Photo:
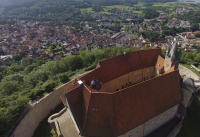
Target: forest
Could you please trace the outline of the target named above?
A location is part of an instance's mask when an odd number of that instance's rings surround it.
[[[137,1],[129,0],[96,0],[84,0],[80,1],[76,0],[55,0],[57,1],[51,0],[28,0],[14,1],[10,0],[6,2],[4,1],[6,0],[0,0],[2,1],[0,5],[1,6],[3,7],[3,11],[0,15],[0,19],[10,19],[31,20],[46,21],[63,22],[71,20],[80,20],[84,18],[82,18],[80,9],[82,8],[86,8],[90,7],[95,9],[95,7],[103,6],[118,5],[127,5],[132,6],[138,2],[168,2],[170,1],[162,0],[153,0],[155,1],[147,0],[135,0]],[[174,0],[169,0],[171,1],[176,1]],[[154,16],[158,15],[157,14],[157,12],[156,15],[152,15]]]

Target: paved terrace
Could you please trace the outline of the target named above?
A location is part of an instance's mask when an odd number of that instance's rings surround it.
[[[76,130],[74,125],[72,121],[68,112],[69,111],[65,111],[65,113],[59,117],[57,119],[60,129],[61,133],[64,137],[79,137],[77,130]]]
[[[185,76],[193,78],[195,80],[199,80],[199,77],[193,72],[187,68],[181,65],[179,65],[179,71],[180,75],[185,75]]]

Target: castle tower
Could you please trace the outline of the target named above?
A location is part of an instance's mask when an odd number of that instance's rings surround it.
[[[175,66],[175,69],[178,69],[178,66],[180,61],[181,55],[181,51],[178,50],[178,47],[176,39],[175,41],[173,41],[171,46],[169,47],[165,56],[164,65],[164,70],[165,72],[169,70],[172,66]]]

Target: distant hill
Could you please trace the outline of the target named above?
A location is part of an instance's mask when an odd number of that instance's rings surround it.
[[[81,17],[81,13],[80,9],[82,8],[86,8],[91,7],[95,5],[101,6],[118,5],[128,4],[131,5],[135,4],[140,1],[153,2],[162,2],[177,1],[175,0],[0,0],[0,5],[4,7],[3,9],[4,9],[2,13],[0,15],[0,19],[16,19],[16,18],[24,20],[29,20],[50,21],[66,21],[71,19],[76,20],[80,19]]]
[[[177,0],[180,2],[190,2],[188,1],[192,2],[190,1],[199,2],[200,2],[200,0]]]
[[[26,0],[0,0],[0,4],[8,5],[9,4],[13,4],[25,1]],[[30,1],[31,0],[29,0],[29,1]]]

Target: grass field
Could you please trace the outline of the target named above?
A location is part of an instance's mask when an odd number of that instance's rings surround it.
[[[80,9],[83,14],[84,10],[86,12],[95,12],[91,9],[93,8],[84,8]]]
[[[136,14],[143,14],[143,12],[142,11],[138,11],[134,10],[133,12]]]
[[[143,2],[139,2],[133,6],[137,7],[142,7],[146,4]]]
[[[157,8],[160,10],[156,10],[159,12],[163,11],[161,10],[160,9],[166,9],[170,11],[171,13],[174,9],[176,5],[177,6],[174,2],[174,4],[170,3],[155,3],[151,6],[154,7],[156,9]]]
[[[104,7],[104,11],[108,11],[109,9],[113,9],[113,8],[121,10],[125,10],[129,11],[133,9],[129,6],[121,5],[113,5],[111,6],[106,6]]]
[[[193,68],[190,67],[192,66],[185,64],[180,64],[186,67],[196,74],[196,75],[200,77],[200,73],[196,70]]]

